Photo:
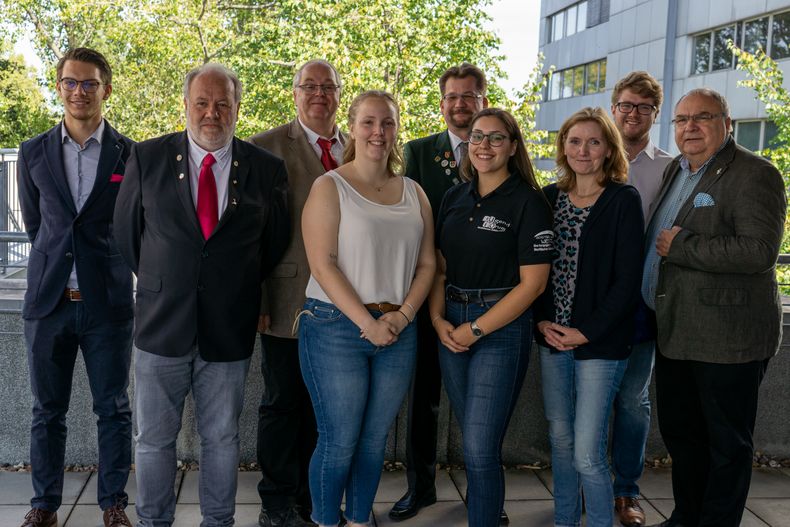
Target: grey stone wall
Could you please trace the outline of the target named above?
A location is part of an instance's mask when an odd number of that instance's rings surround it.
[[[29,387],[22,318],[19,313],[5,311],[0,314],[0,463],[16,463],[29,461],[29,433],[32,399]],[[787,396],[787,387],[790,382],[790,329],[787,325],[790,320],[787,315],[781,352],[772,360],[762,387],[755,441],[756,448],[769,454],[786,457],[790,454],[790,400]],[[550,452],[540,390],[540,365],[533,351],[527,377],[506,437],[503,450],[504,461],[509,464],[548,461]],[[67,421],[69,431],[66,455],[67,463],[91,464],[97,461],[95,416],[91,412],[90,394],[83,363],[80,357],[75,371],[73,393]],[[256,346],[246,388],[246,398],[242,421],[242,461],[255,461],[257,405],[261,393],[260,370],[260,352]],[[457,424],[452,416],[447,399],[443,396],[440,409],[439,459],[443,462],[461,463],[462,459],[460,436]],[[179,459],[194,460],[198,458],[198,442],[194,428],[193,407],[190,399],[185,407],[183,428],[178,443]],[[406,422],[405,404],[390,434],[387,459],[405,459],[404,441]],[[665,452],[654,420],[648,444],[648,456],[664,456]],[[129,394],[134,394],[132,380]]]

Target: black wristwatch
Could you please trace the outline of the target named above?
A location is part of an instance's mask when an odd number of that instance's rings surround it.
[[[477,325],[477,321],[475,320],[470,323],[470,325],[473,335],[478,338],[482,337],[485,334],[483,330]]]

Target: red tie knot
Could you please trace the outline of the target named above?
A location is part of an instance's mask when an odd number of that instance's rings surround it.
[[[331,149],[331,145],[332,145],[337,141],[334,138],[330,140],[328,139],[322,138],[318,138],[317,141],[319,145],[323,151],[330,151]]]
[[[207,153],[202,162],[202,167],[206,167],[209,166],[209,167],[214,164],[216,160],[212,153]]]

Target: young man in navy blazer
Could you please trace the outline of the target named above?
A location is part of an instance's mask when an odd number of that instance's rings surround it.
[[[70,397],[73,371],[78,349],[82,351],[93,399],[93,409],[98,418],[98,501],[105,526],[131,526],[124,512],[127,502],[126,486],[131,462],[131,413],[127,392],[130,361],[133,311],[131,271],[117,250],[112,227],[114,207],[132,142],[114,130],[102,117],[102,106],[112,93],[111,67],[100,53],[84,47],[68,51],[58,63],[56,90],[65,108],[62,123],[21,145],[18,162],[18,184],[23,220],[31,242],[23,316],[32,393],[34,398],[30,456],[34,496],[22,527],[55,527],[62,496],[67,414]]]

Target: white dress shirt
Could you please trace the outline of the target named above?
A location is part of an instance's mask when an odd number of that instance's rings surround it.
[[[221,218],[227,205],[228,197],[228,184],[230,172],[232,152],[232,138],[229,143],[212,153],[215,159],[215,163],[211,167],[216,183],[218,203],[218,219]],[[188,134],[188,144],[189,172],[191,192],[194,206],[197,208],[199,177],[203,159],[209,152],[200,147]]]

